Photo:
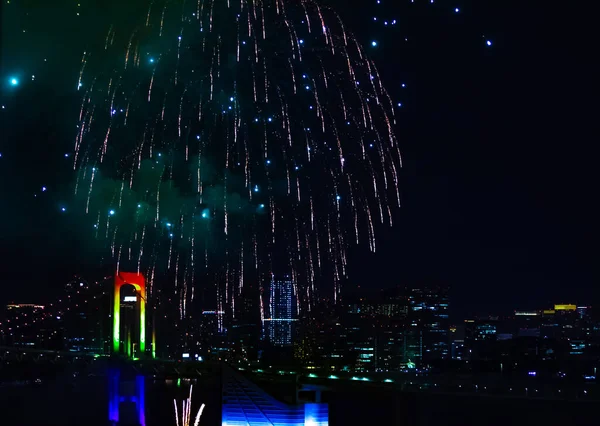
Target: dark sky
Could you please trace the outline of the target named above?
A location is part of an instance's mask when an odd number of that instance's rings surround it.
[[[404,159],[401,184],[403,205],[392,230],[379,236],[378,252],[373,256],[361,248],[351,250],[351,285],[369,288],[428,283],[450,285],[455,317],[492,312],[504,313],[515,308],[538,308],[557,302],[592,303],[598,294],[596,225],[595,148],[598,132],[592,130],[596,102],[591,93],[595,50],[583,13],[564,3],[485,0],[461,2],[409,0],[356,1],[356,8],[347,8],[348,1],[329,0],[375,59],[390,93],[404,105],[397,129]],[[95,262],[80,255],[83,243],[58,210],[59,198],[41,195],[41,185],[57,195],[72,175],[63,154],[72,148],[79,97],[75,90],[81,55],[88,39],[105,32],[107,17],[117,10],[124,15],[124,5],[111,9],[111,2],[75,1],[33,1],[3,0],[0,76],[0,150],[0,300],[41,301],[55,294],[71,273],[88,272]],[[16,88],[9,85],[11,76],[18,76],[21,84]]]

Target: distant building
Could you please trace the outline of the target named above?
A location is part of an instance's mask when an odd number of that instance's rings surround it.
[[[200,322],[200,336],[199,341],[198,356],[204,359],[210,359],[217,360],[224,357],[227,353],[229,349],[228,346],[227,337],[219,328],[219,317],[225,313],[221,311],[211,310],[202,311]]]
[[[469,358],[468,353],[468,349],[465,345],[465,326],[466,325],[462,324],[457,326],[451,326],[450,331],[450,340],[451,344],[450,353],[450,358],[454,360],[464,360]]]
[[[438,359],[447,359],[450,353],[449,320],[449,302],[448,289],[444,287],[411,288],[408,293],[408,324],[406,340],[407,349],[412,357],[427,362]]]
[[[511,330],[514,336],[521,337],[539,337],[542,317],[542,312],[538,311],[515,311],[514,316],[513,329]]]
[[[96,282],[88,282],[82,278],[76,277],[65,285],[64,291],[56,305],[56,318],[59,322],[59,327],[63,337],[64,348],[68,350],[82,352],[105,353],[108,349],[108,343],[110,336],[111,325],[110,321],[111,305],[111,294],[108,280],[103,280]],[[127,310],[122,313],[122,317],[127,316]],[[122,319],[121,324],[126,324]]]
[[[251,362],[257,360],[259,352],[261,332],[260,311],[260,293],[258,287],[250,284],[246,283],[241,292],[240,297],[235,306],[236,313],[233,319],[232,324],[228,331],[230,354],[233,361]]]
[[[270,284],[269,301],[269,317],[265,319],[265,325],[267,337],[270,344],[274,346],[291,346],[293,341],[293,336],[295,316],[294,289],[293,282],[288,275],[280,278],[273,276]]]
[[[2,345],[11,346],[48,349],[48,344],[51,338],[52,331],[47,328],[49,321],[48,314],[45,306],[33,304],[10,304],[5,307],[3,318],[0,323],[1,339]]]

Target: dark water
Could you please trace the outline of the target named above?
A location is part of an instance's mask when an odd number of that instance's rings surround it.
[[[419,393],[365,392],[366,393],[336,392],[329,401],[330,407],[330,425],[391,425],[414,426],[568,426],[600,425],[598,417],[598,401],[541,400],[520,398],[504,398],[468,395],[450,395]]]

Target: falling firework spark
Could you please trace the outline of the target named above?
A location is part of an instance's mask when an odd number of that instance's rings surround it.
[[[399,146],[393,131],[395,123],[394,108],[374,65],[334,11],[309,0],[240,0],[225,2],[199,0],[198,4],[155,0],[150,7],[140,8],[139,26],[127,31],[112,25],[99,50],[83,54],[78,86],[85,88],[75,145],[76,197],[82,200],[82,209],[94,219],[94,233],[112,249],[113,257],[150,277],[162,271],[168,279],[160,280],[163,291],[175,295],[181,318],[197,292],[193,288],[214,281],[217,310],[232,310],[245,282],[267,282],[274,270],[284,270],[294,276],[299,308],[310,309],[320,282],[334,283],[327,288],[337,299],[346,270],[348,243],[361,243],[376,251],[375,228],[392,222],[392,207],[400,206],[398,171],[401,165]]]
[[[181,423],[176,399],[174,399],[174,403],[175,421],[176,426],[190,426],[191,417],[191,413],[192,397],[193,386],[190,386],[190,392],[188,398],[182,402],[181,413]],[[196,416],[194,421],[193,426],[198,426],[200,422],[203,411],[205,407],[205,404],[202,404]]]

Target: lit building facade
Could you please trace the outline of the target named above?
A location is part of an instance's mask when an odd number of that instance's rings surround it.
[[[291,346],[293,342],[293,337],[295,317],[294,289],[293,282],[288,275],[280,278],[273,276],[271,281],[269,299],[269,318],[265,318],[265,326],[268,342],[274,346]]]
[[[413,288],[408,291],[408,325],[406,337],[407,356],[419,361],[427,362],[439,359],[447,359],[450,353],[449,320],[449,299],[447,287],[431,287]]]

